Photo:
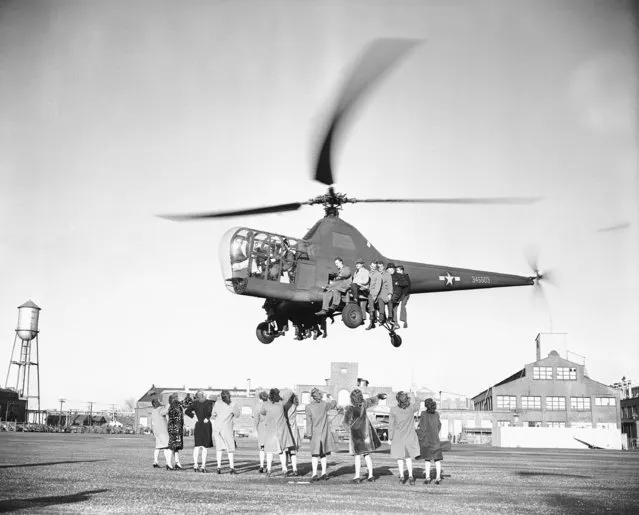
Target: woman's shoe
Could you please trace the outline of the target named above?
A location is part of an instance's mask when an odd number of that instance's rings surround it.
[[[203,467],[198,470],[202,473],[207,473],[207,469]]]
[[[198,472],[201,470],[196,466],[194,468],[193,466],[193,471],[197,473]]]
[[[217,474],[221,474],[222,472],[221,468],[218,467],[217,470]]]
[[[435,479],[435,484],[438,485],[440,484],[440,479]]]
[[[356,477],[351,480],[352,483],[358,484],[363,480],[359,477]]]
[[[403,485],[404,484],[406,483],[407,479],[402,475],[403,476],[399,476],[399,483]]]
[[[236,474],[236,472],[234,468],[231,468],[229,473],[232,474]]]
[[[166,465],[166,470],[169,471],[173,471],[176,470],[172,467],[168,465]]]
[[[329,479],[328,474],[322,474],[319,479],[320,480],[327,481]]]
[[[175,469],[178,470],[185,470],[181,465],[176,463],[175,465]]]
[[[416,485],[415,484],[415,480],[413,476],[409,476],[409,484],[412,486]]]
[[[319,479],[317,475],[313,475],[310,479],[310,481],[311,483],[319,481]]]
[[[374,482],[376,480],[374,476],[369,476],[371,477],[368,477],[366,481],[370,482]]]
[[[260,466],[258,470],[259,473],[264,473],[264,467],[262,466]]]
[[[153,463],[153,468],[160,468],[159,464],[157,463]]]
[[[431,479],[429,478],[425,480],[424,483],[425,484],[427,485],[431,483]]]

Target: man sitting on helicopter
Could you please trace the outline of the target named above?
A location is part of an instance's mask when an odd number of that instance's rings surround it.
[[[356,268],[351,286],[351,291],[353,296],[353,300],[359,304],[363,315],[362,324],[365,324],[366,314],[366,309],[369,292],[369,287],[371,280],[369,272],[364,266],[365,261],[360,257],[356,262]],[[360,294],[364,296],[366,300],[360,301],[359,298]]]
[[[329,314],[337,308],[341,302],[341,295],[349,289],[351,284],[351,269],[343,264],[343,260],[340,256],[335,259],[335,264],[338,269],[338,273],[334,280],[330,282],[326,290],[323,294],[323,299],[322,308],[316,315],[321,316]]]

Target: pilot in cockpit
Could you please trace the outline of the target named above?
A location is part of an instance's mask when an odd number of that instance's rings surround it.
[[[236,271],[246,269],[248,266],[247,243],[246,239],[238,236],[233,239],[231,246],[231,262],[232,270]]]

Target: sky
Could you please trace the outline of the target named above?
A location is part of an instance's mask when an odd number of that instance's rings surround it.
[[[42,408],[58,408],[58,398],[67,398],[66,408],[104,407],[140,397],[150,386],[223,387],[290,386],[300,383],[324,383],[331,361],[358,361],[360,374],[376,385],[405,389],[415,385],[473,396],[535,360],[535,336],[541,332],[567,333],[568,349],[585,357],[589,376],[607,385],[625,376],[639,383],[639,270],[639,192],[637,130],[637,8],[629,1],[577,1],[244,1],[124,2],[119,1],[0,1],[0,362],[9,363],[20,304],[30,299],[41,307],[39,345]],[[248,226],[300,238],[323,213],[320,207],[304,207],[299,212],[182,224],[158,218],[156,214],[235,209],[306,200],[326,191],[311,179],[315,152],[341,83],[366,45],[380,36],[417,39],[423,42],[369,93],[345,127],[334,160],[336,190],[358,198],[540,196],[543,201],[526,206],[347,205],[341,215],[390,258],[530,276],[526,253],[537,252],[541,270],[552,270],[556,282],[536,293],[531,287],[416,295],[408,303],[409,328],[401,330],[403,347],[392,349],[386,331],[351,330],[336,321],[325,340],[297,342],[290,335],[267,346],[256,341],[254,327],[264,319],[262,300],[228,293],[221,274],[218,243],[228,227]]]

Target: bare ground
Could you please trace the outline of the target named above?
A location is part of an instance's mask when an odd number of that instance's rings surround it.
[[[215,475],[215,448],[209,452],[208,475],[191,471],[193,439],[188,437],[180,458],[186,471],[172,472],[151,467],[154,441],[153,436],[26,433],[0,433],[0,512],[19,511],[25,513],[400,513],[638,513],[637,496],[639,492],[639,453],[618,451],[535,449],[501,449],[483,446],[457,445],[444,455],[444,479],[440,485],[424,485],[423,460],[415,468],[416,486],[400,485],[397,478],[397,463],[391,459],[387,444],[373,456],[377,480],[372,483],[351,484],[354,471],[353,459],[344,448],[329,457],[330,480],[310,484],[310,456],[306,447],[299,454],[301,477],[284,478],[275,464],[273,478],[258,473],[256,441],[252,439],[241,439],[236,457],[237,476],[229,475],[225,456],[223,475]]]

